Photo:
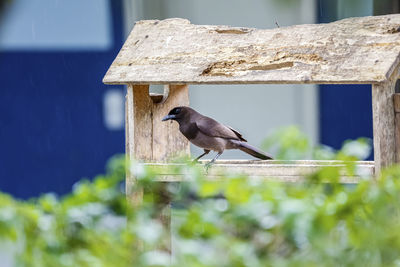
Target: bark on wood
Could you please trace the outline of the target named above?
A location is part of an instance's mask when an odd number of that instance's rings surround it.
[[[396,157],[395,153],[396,149],[395,132],[395,116],[393,100],[393,95],[395,92],[395,83],[399,76],[399,68],[397,67],[392,75],[387,82],[372,85],[373,127],[374,149],[375,172],[379,173],[382,168],[392,165],[396,162]]]
[[[399,61],[400,43],[400,14],[383,16],[351,18],[327,24],[301,25],[264,30],[223,26],[194,25],[185,19],[150,20],[137,22],[126,42],[104,78],[105,83],[125,84],[130,83],[211,83],[215,84],[222,83],[373,83],[387,81]]]

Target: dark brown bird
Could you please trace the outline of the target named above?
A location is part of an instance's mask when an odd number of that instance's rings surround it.
[[[204,149],[204,153],[197,157],[194,161],[198,160],[212,150],[217,152],[217,154],[207,165],[208,168],[223,153],[225,149],[239,149],[257,158],[265,160],[273,158],[271,156],[256,148],[248,144],[241,134],[235,130],[218,122],[213,119],[201,114],[189,107],[183,106],[172,108],[172,110],[161,121],[174,120],[179,123],[179,130],[189,141],[195,145]]]

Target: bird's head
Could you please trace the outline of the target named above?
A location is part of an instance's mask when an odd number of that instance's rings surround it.
[[[182,120],[189,112],[190,108],[182,106],[178,107],[176,107],[170,110],[170,111],[162,120],[162,121],[173,120],[178,121],[178,122]]]

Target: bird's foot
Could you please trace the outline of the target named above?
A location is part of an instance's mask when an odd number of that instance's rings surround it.
[[[207,175],[209,170],[209,169],[213,164],[214,162],[211,161],[211,162],[206,163],[204,167],[206,172]]]

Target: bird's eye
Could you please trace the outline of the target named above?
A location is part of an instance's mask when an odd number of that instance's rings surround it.
[[[179,114],[181,112],[181,108],[176,108],[174,113],[177,114]]]

